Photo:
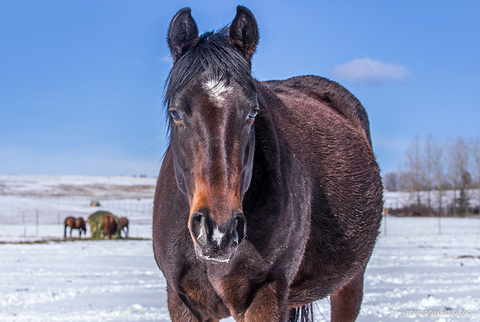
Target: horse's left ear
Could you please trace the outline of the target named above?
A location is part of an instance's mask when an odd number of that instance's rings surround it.
[[[249,62],[256,49],[257,43],[258,45],[259,35],[257,23],[255,18],[251,11],[245,7],[241,6],[237,6],[237,13],[230,27],[228,40],[231,45],[242,53]]]

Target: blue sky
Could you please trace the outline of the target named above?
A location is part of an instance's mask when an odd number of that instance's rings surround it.
[[[166,42],[168,23],[179,8],[189,6],[201,32],[217,29],[231,22],[235,14],[235,5],[242,4],[251,9],[258,21],[261,39],[253,60],[253,74],[260,80],[281,79],[304,74],[315,74],[337,81],[359,98],[369,114],[374,147],[380,166],[384,172],[393,171],[401,164],[406,148],[414,136],[431,134],[440,141],[460,137],[476,137],[480,135],[480,1],[246,1],[113,1],[0,0],[0,174],[157,175],[167,143],[162,102],[164,82],[172,63]]]

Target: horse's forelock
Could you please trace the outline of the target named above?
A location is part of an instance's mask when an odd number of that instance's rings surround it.
[[[251,67],[249,62],[245,60],[241,53],[232,47],[227,41],[228,31],[227,26],[216,33],[208,32],[201,36],[196,47],[182,57],[173,65],[166,82],[166,91],[164,99],[164,103],[168,106],[173,96],[191,82],[195,78],[200,75],[211,81],[221,82],[227,84],[233,79],[247,92],[255,91],[255,85],[251,73]]]

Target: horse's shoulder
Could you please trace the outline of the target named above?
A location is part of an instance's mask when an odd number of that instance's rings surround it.
[[[370,144],[371,144],[368,116],[364,108],[355,96],[339,84],[326,78],[311,75],[293,77],[285,80],[276,80],[259,82],[277,95],[285,97],[290,96],[294,96],[298,99],[311,100],[317,101],[329,107],[335,112],[339,114],[349,121],[363,129]]]

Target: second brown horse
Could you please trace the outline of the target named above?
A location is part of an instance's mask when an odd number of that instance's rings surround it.
[[[121,232],[124,232],[125,234],[125,238],[128,238],[129,226],[129,222],[127,218],[125,217],[121,217],[120,220],[121,228]]]
[[[107,239],[111,239],[112,237],[113,234],[114,236],[117,230],[117,224],[113,216],[111,215],[106,215],[103,219],[103,225],[105,233],[105,236],[109,238]]]

